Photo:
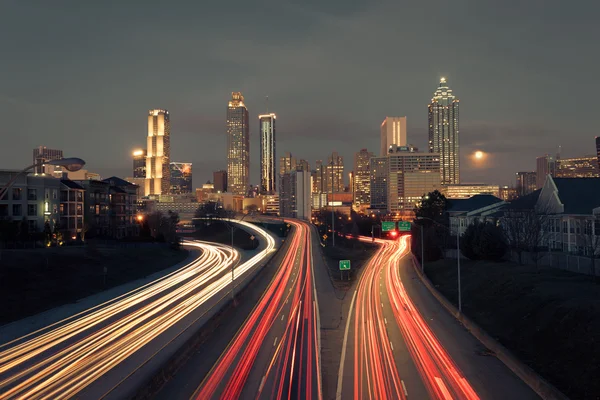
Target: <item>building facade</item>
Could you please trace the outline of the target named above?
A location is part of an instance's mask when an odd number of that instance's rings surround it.
[[[234,194],[245,196],[247,192],[249,184],[250,162],[249,120],[248,111],[244,103],[244,98],[241,92],[233,92],[231,100],[228,102],[227,117],[227,156],[228,164],[227,169],[228,191]]]
[[[133,178],[146,178],[146,160],[147,154],[146,150],[142,149],[138,149],[133,151]]]
[[[516,182],[517,196],[521,197],[531,193],[536,190],[537,182],[538,181],[536,172],[516,172]]]
[[[547,154],[536,158],[536,188],[541,189],[544,185],[547,175],[554,176],[556,171],[556,162],[554,158]]]
[[[170,162],[170,194],[181,194],[192,193],[193,183],[192,167],[192,163],[184,162]]]
[[[412,212],[418,202],[422,200],[423,195],[432,191],[441,189],[440,155],[436,153],[420,153],[411,151],[405,146],[399,148],[392,154],[388,155],[388,194],[387,209],[391,212]]]
[[[555,177],[560,178],[573,178],[596,177],[600,177],[597,156],[583,156],[585,157],[567,158],[562,158],[557,160],[556,163]]]
[[[517,193],[517,189],[512,187],[507,186],[503,186],[499,188],[499,193],[498,197],[505,201],[510,201],[515,199],[518,197]]]
[[[285,152],[283,156],[280,157],[279,164],[279,172],[280,176],[282,176],[286,173],[287,173],[296,169],[296,160],[290,152]]]
[[[374,154],[366,149],[361,149],[359,152],[355,153],[354,162],[353,181],[354,179],[353,190],[354,197],[353,202],[356,208],[367,207],[370,205],[370,159],[374,157]]]
[[[345,191],[344,178],[344,162],[343,157],[338,154],[337,152],[333,152],[328,158],[328,162],[325,168],[326,175],[325,178],[324,189],[326,193],[340,193]]]
[[[598,165],[600,166],[600,136],[599,136],[595,137],[596,152]]]
[[[275,163],[277,159],[276,154],[276,116],[273,112],[269,114],[259,115],[260,149],[260,163],[261,183],[260,192],[264,194],[272,194],[276,192],[276,180],[277,182],[276,167]]]
[[[76,240],[78,234],[83,236],[85,235],[84,222],[84,201],[85,189],[77,183],[71,180],[64,179],[61,180],[60,203],[59,213],[60,217],[60,230],[67,239]]]
[[[499,185],[493,185],[479,184],[473,183],[475,184],[466,184],[446,185],[441,189],[447,199],[465,199],[476,195],[483,194],[492,195],[496,197],[500,197],[500,189]]]
[[[45,146],[39,146],[33,150],[33,164],[35,165],[41,163],[64,158],[63,157],[63,151],[55,149],[50,149]],[[62,173],[62,168],[58,166],[46,165],[35,166],[34,173],[39,174],[44,174],[51,175],[55,177],[60,177]]]
[[[386,155],[385,157],[375,157],[370,159],[370,209],[382,211],[387,210],[388,200],[388,182],[389,178],[388,163],[389,159]]]
[[[459,134],[459,101],[454,95],[448,86],[445,78],[441,78],[440,83],[428,107],[429,139],[429,153],[439,153],[441,174],[441,183],[445,185],[450,184],[456,184],[460,183],[460,157]]]
[[[149,110],[148,119],[148,132],[147,145],[145,195],[155,195],[168,194],[170,189],[170,120],[169,111],[162,109]]]
[[[214,190],[217,192],[227,192],[228,187],[227,176],[227,171],[223,170],[218,170],[220,171],[214,171],[213,174],[213,178]]]
[[[407,132],[406,117],[386,117],[382,123],[380,129],[380,156],[384,156],[388,153],[391,146],[403,146],[407,145]]]
[[[310,171],[302,170],[299,166],[295,171],[291,171],[284,174],[281,180],[282,188],[279,198],[279,211],[281,216],[310,220],[312,207],[312,192],[311,175]]]

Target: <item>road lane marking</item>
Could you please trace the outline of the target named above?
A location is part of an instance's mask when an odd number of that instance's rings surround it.
[[[441,391],[443,395],[445,400],[452,400],[452,397],[446,386],[440,377],[435,377],[435,380]]]
[[[394,351],[394,348],[392,342],[390,341],[391,350]]]
[[[383,302],[381,302],[382,309],[384,307],[383,304]]]
[[[347,319],[342,348],[341,356],[340,365],[338,373],[338,380],[336,394],[336,399],[342,399],[342,394],[343,372],[345,359],[347,340],[350,323],[352,316],[353,307],[354,305],[357,292],[357,288],[354,292],[351,302],[350,308]]]
[[[264,375],[261,380],[261,383],[259,388],[259,392],[262,392],[262,390],[264,386],[266,375]]]
[[[384,317],[385,324],[387,324],[388,323],[386,318]]]
[[[285,315],[282,315],[281,320],[282,322],[284,319]]]
[[[404,382],[405,381],[401,380],[401,384],[405,395],[406,396],[408,397],[408,393]]]
[[[278,338],[277,336],[274,341],[273,346],[275,346],[277,342]]]

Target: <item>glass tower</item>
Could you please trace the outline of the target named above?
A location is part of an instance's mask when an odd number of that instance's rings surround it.
[[[249,185],[249,168],[250,164],[249,153],[249,122],[248,111],[244,103],[244,98],[241,92],[232,92],[232,97],[228,104],[227,115],[227,153],[228,165],[227,169],[228,183],[228,191],[234,194],[241,195],[246,195]]]
[[[275,126],[276,116],[273,112],[269,114],[259,115],[260,145],[260,160],[261,182],[261,193],[266,194],[272,194],[276,192],[276,168],[275,164],[276,160],[276,133]]]
[[[453,95],[452,91],[448,86],[445,78],[441,78],[440,83],[428,107],[429,131],[429,152],[440,154],[440,164],[441,184],[456,184],[460,183],[460,171],[459,132],[459,100]]]

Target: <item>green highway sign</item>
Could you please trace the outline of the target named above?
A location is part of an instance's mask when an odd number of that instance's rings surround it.
[[[339,263],[339,267],[340,271],[345,270],[349,270],[351,269],[351,265],[350,260],[340,260]]]
[[[395,230],[395,222],[393,221],[382,221],[382,230],[383,232],[387,232]]]
[[[411,223],[408,221],[399,221],[398,224],[399,231],[410,231],[411,229]]]

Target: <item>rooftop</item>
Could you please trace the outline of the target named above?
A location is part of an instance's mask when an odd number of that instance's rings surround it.
[[[495,196],[486,194],[478,194],[466,199],[448,199],[448,212],[467,212],[472,211],[489,206],[494,204],[503,202],[503,200]]]
[[[564,204],[564,214],[592,214],[593,209],[600,206],[600,178],[552,178],[557,188],[560,201]]]

